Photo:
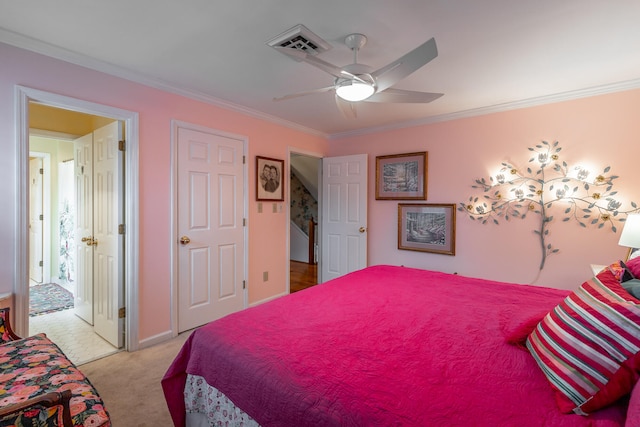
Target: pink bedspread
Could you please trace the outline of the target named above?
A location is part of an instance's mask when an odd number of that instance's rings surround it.
[[[315,287],[226,317],[195,330],[161,381],[175,426],[184,426],[184,386],[187,373],[202,376],[263,426],[325,426],[342,425],[365,426],[623,426],[626,418],[626,401],[586,417],[560,414],[547,380],[527,351],[507,343],[505,338],[534,316],[540,318],[567,295],[567,291],[522,285],[515,285],[402,267],[374,266]]]

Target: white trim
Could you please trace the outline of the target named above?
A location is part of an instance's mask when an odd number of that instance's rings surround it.
[[[29,157],[37,157],[42,159],[43,176],[42,177],[42,199],[43,227],[42,246],[43,244],[42,260],[43,264],[42,269],[42,283],[50,283],[51,281],[51,236],[52,218],[51,195],[52,191],[51,184],[51,157],[50,153],[33,151],[29,153]]]
[[[66,133],[48,130],[38,129],[34,128],[30,128],[30,135],[40,137],[61,140],[68,141],[72,141],[82,136],[83,135],[77,135]]]
[[[140,350],[162,343],[166,342],[174,337],[172,331],[166,331],[161,333],[160,333],[145,339],[141,340],[139,343],[139,350]]]
[[[211,96],[204,93],[191,91],[162,80],[144,75],[140,73],[62,48],[4,29],[0,29],[0,42],[87,68],[138,83],[167,92],[183,96],[260,119],[309,134],[327,138],[327,134],[272,115]]]
[[[249,304],[249,307],[254,307],[279,298],[289,295],[289,291],[285,291],[287,292],[280,293],[261,300],[253,302],[254,303]],[[287,267],[287,271],[289,269],[288,265]]]
[[[171,324],[171,336],[175,338],[178,334],[178,239],[178,192],[177,188],[178,166],[178,128],[188,129],[238,140],[243,142],[243,156],[245,160],[243,167],[243,217],[246,221],[243,240],[244,250],[244,265],[243,272],[246,285],[243,291],[243,307],[248,308],[248,291],[249,287],[248,272],[249,261],[248,240],[249,221],[248,216],[248,157],[247,153],[248,147],[248,137],[226,132],[204,126],[178,120],[172,118],[171,122],[170,187],[170,242],[169,246],[170,252]]]
[[[28,202],[27,198],[29,130],[28,121],[30,99],[51,106],[125,121],[125,138],[127,145],[125,152],[125,201],[127,208],[125,214],[125,304],[127,308],[125,349],[132,352],[139,348],[138,336],[139,314],[138,290],[139,266],[139,192],[138,161],[139,140],[138,113],[16,85],[15,90],[15,99],[17,148],[16,167],[16,231],[15,246],[17,263],[14,283],[16,331],[23,336],[28,335],[28,299],[24,297],[28,291],[28,247],[27,224]]]
[[[328,139],[333,140],[385,131],[401,129],[442,122],[474,117],[525,108],[567,101],[629,90],[634,90],[640,88],[640,79],[626,81],[593,87],[585,89],[572,91],[498,104],[491,106],[484,107],[449,113],[406,122],[332,134]]]
[[[305,133],[333,140],[368,134],[466,118],[565,101],[640,88],[640,79],[631,80],[597,86],[589,88],[498,104],[491,106],[453,112],[431,117],[382,126],[329,134],[262,112],[205,94],[184,89],[171,83],[149,77],[137,72],[80,54],[4,29],[0,29],[0,42],[111,75],[164,91],[172,93],[230,110]]]

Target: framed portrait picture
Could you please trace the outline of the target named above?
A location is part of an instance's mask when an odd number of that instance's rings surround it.
[[[455,204],[398,204],[398,249],[436,253],[450,255],[455,255],[455,216],[456,208]]]
[[[416,152],[403,154],[379,156],[376,157],[376,193],[375,198],[379,200],[427,200],[427,166],[428,152]]]
[[[284,201],[284,181],[283,176],[284,164],[284,160],[275,159],[266,157],[256,156],[257,197],[257,201]]]

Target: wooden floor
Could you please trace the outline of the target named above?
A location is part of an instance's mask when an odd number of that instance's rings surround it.
[[[317,284],[317,264],[311,264],[295,261],[290,261],[290,292],[293,293],[307,288]]]

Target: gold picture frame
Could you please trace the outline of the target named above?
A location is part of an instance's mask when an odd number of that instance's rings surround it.
[[[456,204],[398,204],[398,249],[427,252],[450,255],[455,255],[455,236]]]
[[[375,196],[376,200],[427,200],[427,168],[428,152],[416,152],[402,154],[379,156],[376,157],[376,192]]]

